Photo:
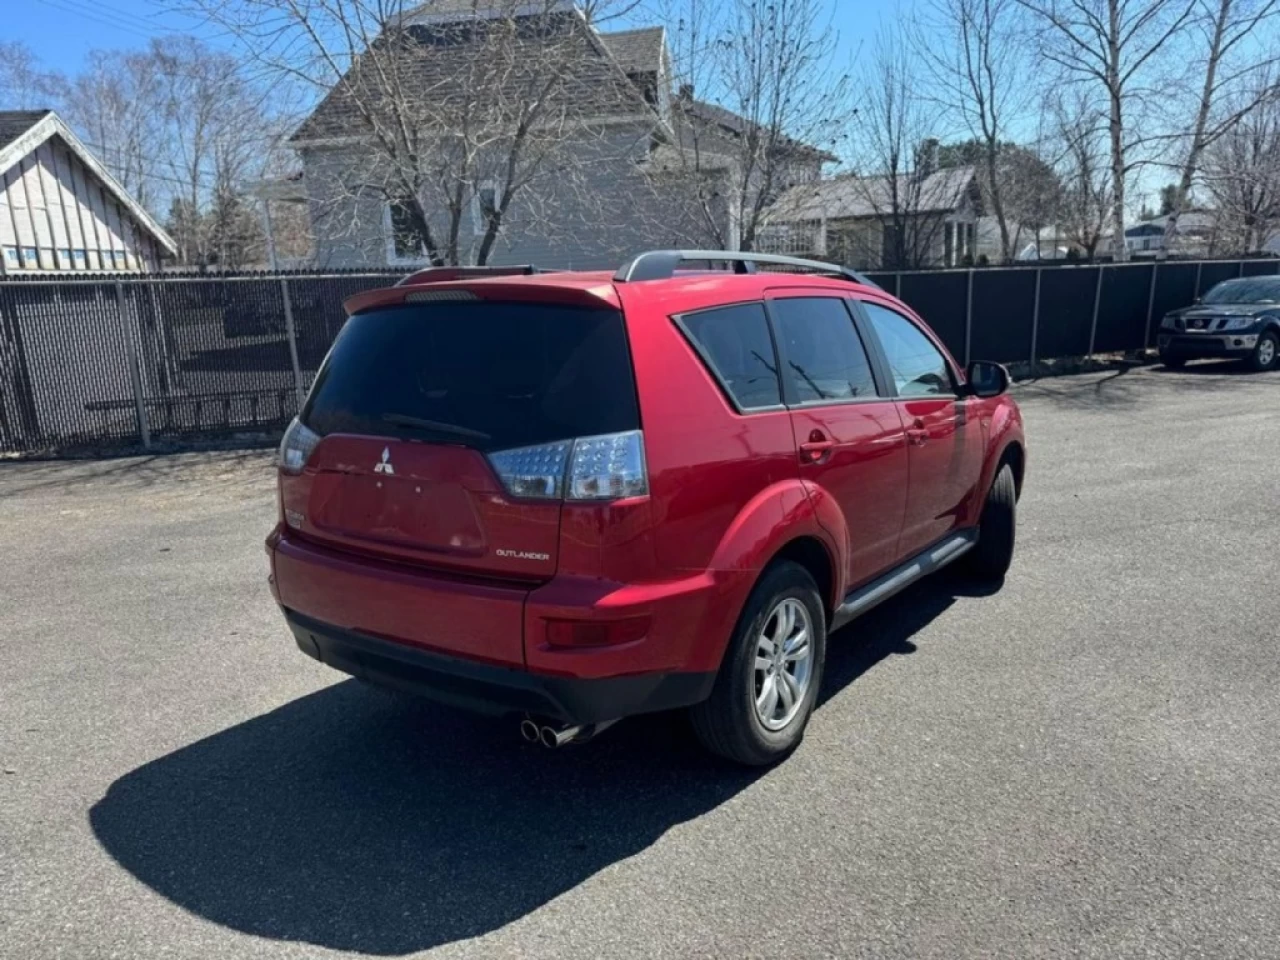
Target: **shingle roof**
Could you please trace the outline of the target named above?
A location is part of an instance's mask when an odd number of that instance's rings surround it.
[[[601,34],[600,37],[614,57],[628,74],[637,73],[658,73],[665,44],[665,29],[660,26]]]
[[[46,109],[33,111],[0,111],[0,150],[6,147],[25,133],[49,114],[51,110]]]
[[[491,64],[491,71],[484,73],[486,61],[476,57],[477,37],[486,27],[475,18],[409,26],[401,41],[380,41],[384,53],[391,42],[404,42],[403,51],[395,56],[393,73],[403,95],[400,111],[415,102],[423,103],[425,120],[436,104],[453,99],[455,108],[477,100],[477,84],[493,102],[514,102],[531,97],[531,91],[544,83],[547,75],[546,51],[553,50],[560,81],[548,110],[587,116],[652,113],[639,89],[606,53],[598,37],[576,12],[535,15],[544,22],[510,40],[502,64]],[[322,101],[291,138],[295,142],[360,134],[368,130],[368,122],[359,108],[377,104],[381,82],[371,80],[370,86],[361,92],[361,59]]]
[[[785,192],[773,206],[774,218],[781,222],[882,216],[892,210],[892,178],[887,176],[865,177],[845,176],[798,185]],[[898,190],[900,207],[910,213],[939,213],[954,210],[960,205],[974,178],[974,168],[967,166],[938,169],[915,185],[908,186],[906,177],[901,178]]]

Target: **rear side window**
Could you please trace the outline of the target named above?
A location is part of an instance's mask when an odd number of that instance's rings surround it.
[[[869,358],[856,329],[852,316],[843,300],[834,298],[787,298],[770,301],[780,343],[790,400],[797,403],[810,403],[876,397],[877,392]]]
[[[749,303],[707,310],[681,317],[679,322],[683,329],[739,408],[746,410],[775,406],[781,403],[774,350],[763,306],[759,303]]]
[[[302,414],[303,423],[321,435],[339,432],[403,437],[431,442],[461,444],[487,451],[534,445],[563,439],[634,430],[640,426],[634,379],[621,313],[549,304],[482,302],[441,302],[371,311],[349,318],[316,380]]]

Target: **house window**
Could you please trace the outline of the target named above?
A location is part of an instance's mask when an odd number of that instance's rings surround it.
[[[387,238],[387,253],[388,263],[419,263],[426,259],[425,245],[413,221],[410,201],[406,199],[389,201],[385,209],[384,220],[384,227]]]
[[[86,262],[86,251],[83,249],[74,249],[73,254],[75,267],[78,269],[84,269]]]
[[[16,248],[10,247],[6,247],[4,250],[6,265],[16,267],[18,264],[18,252]]]
[[[71,259],[71,249],[61,248],[57,250],[58,265],[60,269],[71,269],[72,264]]]
[[[476,233],[481,234],[486,230],[490,220],[497,212],[498,197],[497,186],[493,180],[482,181],[477,188],[472,205],[473,225]]]
[[[21,255],[22,267],[26,269],[37,269],[39,266],[39,262],[36,248],[22,248]]]
[[[116,268],[121,270],[125,269],[127,265],[125,252],[121,251],[115,251],[113,255]]]

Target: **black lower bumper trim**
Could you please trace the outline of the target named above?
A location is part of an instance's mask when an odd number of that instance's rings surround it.
[[[639,713],[652,712],[693,705],[710,695],[715,673],[654,673],[598,679],[579,679],[544,675],[438,654],[327,624],[286,609],[284,614],[301,651],[331,667],[376,684],[402,690],[457,707],[492,714],[524,713],[571,723],[597,723]]]

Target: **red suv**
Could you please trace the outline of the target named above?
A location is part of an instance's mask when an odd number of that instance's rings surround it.
[[[1010,564],[1025,456],[1022,422],[1002,366],[976,362],[963,372],[924,323],[905,305],[851,271],[789,258],[707,251],[654,251],[630,261],[615,273],[432,269],[346,301],[349,318],[279,449],[280,521],[268,540],[274,593],[302,651],[342,672],[453,704],[521,716],[524,736],[552,745],[584,739],[629,714],[688,707],[700,740],[719,754],[750,765],[775,762],[797,746],[818,696],[828,633],[915,580],[961,557],[976,574],[999,578]]]

